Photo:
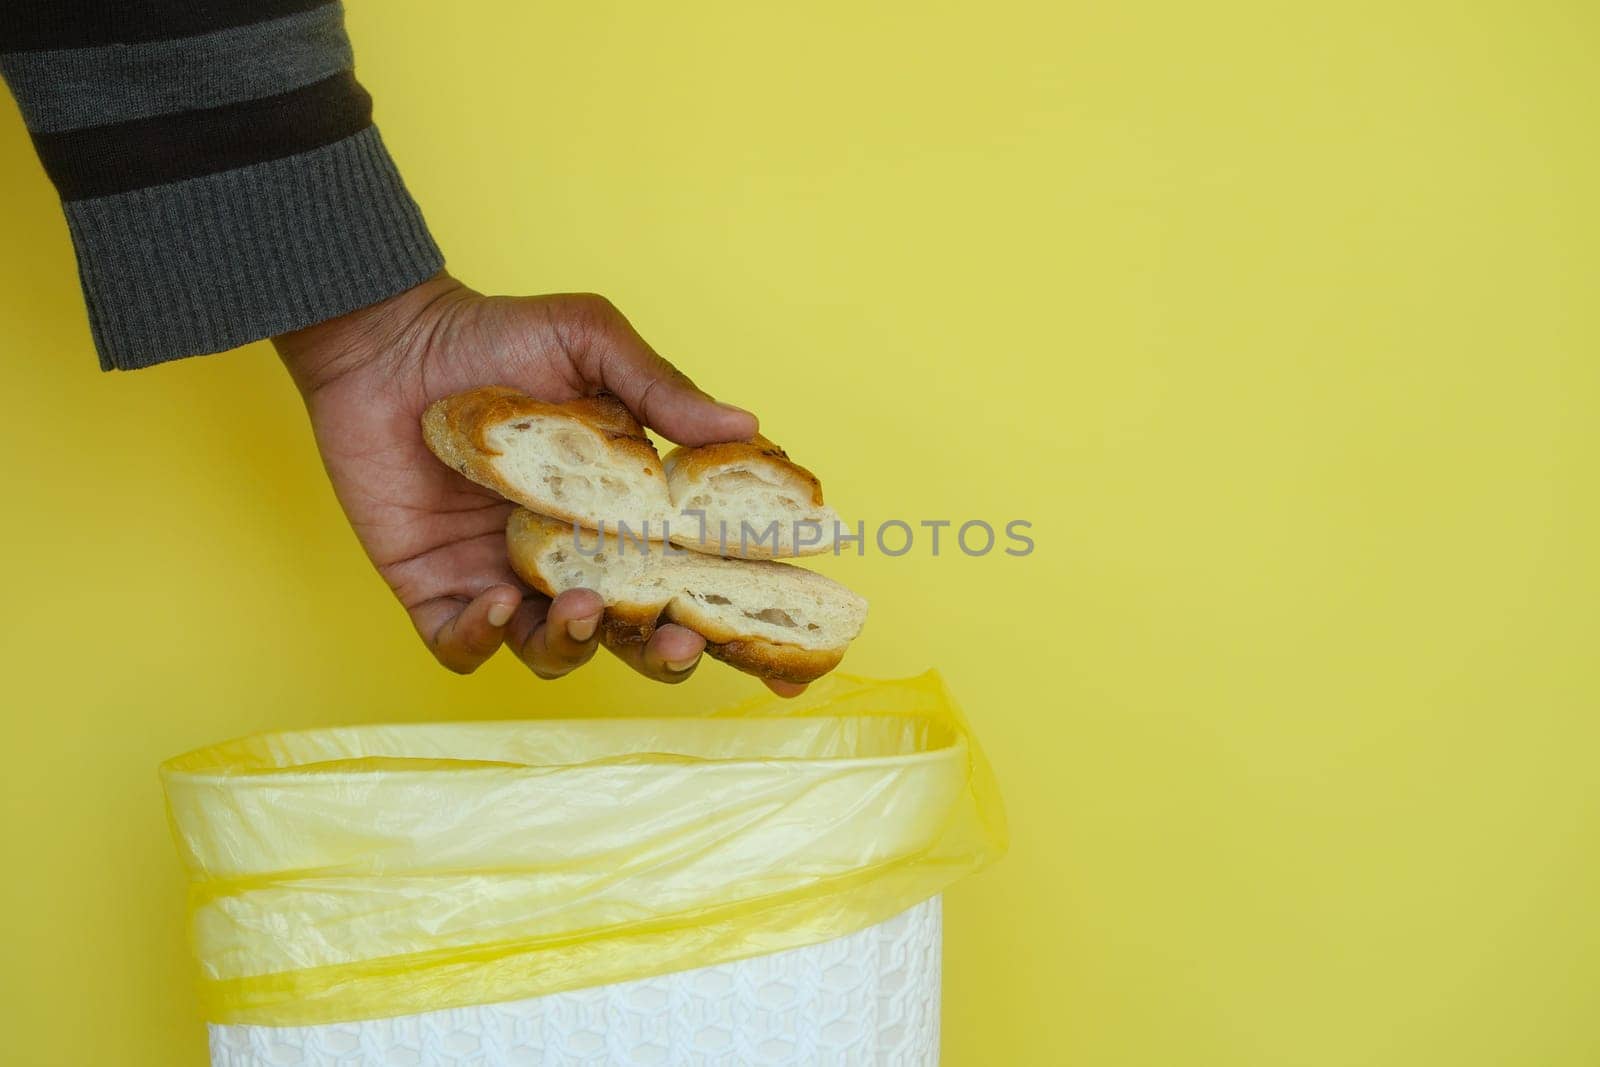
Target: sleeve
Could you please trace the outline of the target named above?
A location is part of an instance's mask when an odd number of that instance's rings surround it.
[[[427,279],[442,268],[443,259],[371,120],[371,98],[355,79],[341,3],[318,0],[7,0],[0,4],[0,70],[15,96],[42,163],[61,196],[102,369],[131,369],[229,348],[315,323],[382,300]]]

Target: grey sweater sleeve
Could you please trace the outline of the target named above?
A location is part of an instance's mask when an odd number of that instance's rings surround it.
[[[356,81],[340,3],[321,0],[11,0],[0,6],[0,70],[15,95],[41,160],[61,196],[102,369],[131,369],[233,347],[328,319],[401,292],[437,273],[444,262],[371,121],[371,99]]]

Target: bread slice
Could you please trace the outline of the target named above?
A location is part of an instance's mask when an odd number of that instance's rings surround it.
[[[810,471],[794,463],[781,448],[760,434],[750,441],[677,448],[668,454],[664,463],[669,495],[680,518],[673,524],[672,541],[703,552],[754,558],[785,557],[816,554],[831,549],[838,529],[838,514],[824,505],[820,482]]]
[[[705,637],[709,654],[743,671],[763,677],[798,683],[810,682],[835,667],[865,623],[867,600],[831,579],[795,566],[771,561],[725,559],[585,530],[518,508],[508,522],[508,549],[513,568],[527,583],[550,597],[572,588],[594,589],[607,606],[601,626],[607,643],[622,644],[646,640],[662,619],[691,628]]]
[[[640,424],[620,400],[605,394],[556,404],[542,402],[509,388],[489,385],[432,403],[423,416],[424,437],[429,447],[446,465],[513,501],[547,514],[595,528],[602,517],[613,530],[619,518],[628,522],[630,531],[639,532],[647,521],[652,531],[661,530],[670,508],[662,462]]]
[[[654,541],[666,540],[702,552],[750,559],[826,553],[835,543],[837,515],[823,504],[820,482],[766,438],[673,450],[664,466],[640,424],[618,399],[604,394],[556,404],[538,401],[510,388],[491,386],[444,398],[429,407],[422,420],[428,446],[443,461],[467,477],[532,510],[595,529],[641,534]]]

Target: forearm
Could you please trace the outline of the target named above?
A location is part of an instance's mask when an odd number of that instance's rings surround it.
[[[71,0],[13,0],[0,9],[0,66],[18,101],[45,168],[60,193],[77,255],[94,338],[105,369],[128,369],[207,352],[303,328],[400,293],[438,273],[443,261],[371,122],[371,100],[355,79],[340,4],[299,0],[160,0],[112,5]]]

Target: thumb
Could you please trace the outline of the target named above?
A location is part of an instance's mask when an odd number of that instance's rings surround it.
[[[649,347],[620,312],[602,299],[603,309],[597,313],[578,362],[584,377],[620,398],[642,423],[678,444],[693,445],[752,438],[759,428],[755,414],[731,404],[718,402],[702,390],[684,373]]]

